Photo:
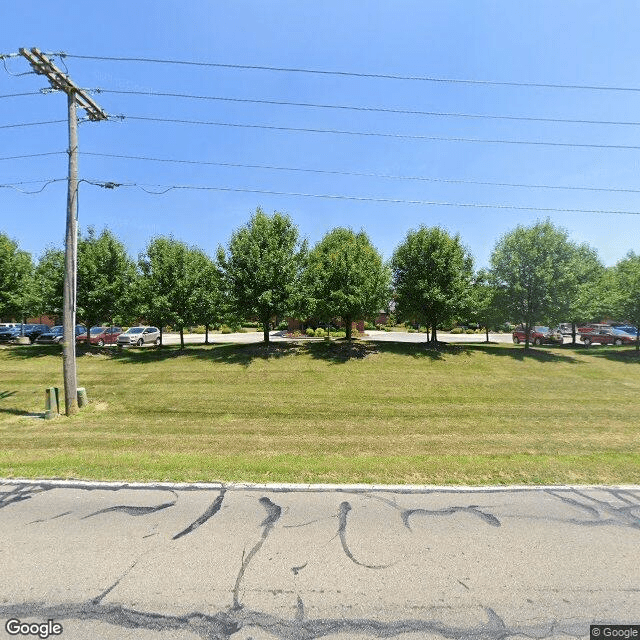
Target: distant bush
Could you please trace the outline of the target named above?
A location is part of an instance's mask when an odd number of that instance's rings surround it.
[[[277,330],[287,330],[288,328],[288,323],[285,321],[281,321],[277,326]]]
[[[412,327],[409,327],[407,330],[408,333],[415,333],[418,331]]]
[[[322,338],[326,336],[326,331],[323,329],[319,327],[315,330],[314,335],[315,337]]]
[[[309,327],[310,328],[307,328],[305,332],[306,336],[310,337],[314,337],[315,336],[315,332],[313,328]]]
[[[226,325],[222,325],[220,329],[221,333],[224,334],[230,334],[234,332],[232,328]]]
[[[462,334],[464,331],[464,329],[460,327],[455,327],[451,329],[450,333],[455,334]]]
[[[376,329],[376,325],[373,324],[373,323],[366,321],[364,323],[364,329],[367,330],[372,330]]]
[[[467,329],[463,332],[466,334],[474,334],[477,332],[473,329]]]
[[[243,323],[244,326],[250,328],[261,328],[261,324],[258,322],[253,321],[249,321]]]

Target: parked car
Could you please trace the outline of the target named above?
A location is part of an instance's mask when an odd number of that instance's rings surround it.
[[[125,332],[120,334],[117,338],[117,345],[134,345],[141,346],[146,343],[154,343],[159,346],[160,342],[160,330],[156,327],[141,326],[137,327],[132,327]]]
[[[623,331],[635,337],[638,335],[638,328],[631,325],[620,325],[622,326],[618,326],[614,327],[615,329]]]
[[[634,337],[624,331],[612,328],[603,328],[587,333],[581,334],[580,339],[586,346],[590,346],[592,343],[620,345],[627,344],[635,344],[636,340]]]
[[[26,336],[33,343],[38,336],[48,331],[49,327],[43,324],[14,324],[13,326],[0,329],[0,342],[7,342],[12,341],[21,336]]]
[[[122,328],[113,326],[109,327],[95,326],[90,329],[89,338],[90,343],[99,346],[103,346],[106,344],[115,344],[118,336],[122,333]],[[87,338],[87,334],[86,331],[76,336],[77,342],[86,342]]]
[[[38,336],[35,341],[40,344],[56,344],[62,342],[64,335],[64,330],[62,325],[56,325],[58,326],[51,327],[49,331]],[[86,333],[86,328],[82,325],[76,325],[75,330],[75,334],[76,336],[82,333]]]
[[[601,323],[594,323],[592,324],[586,324],[577,328],[577,332],[581,334],[585,333],[589,333],[603,329],[610,329],[612,325]]]
[[[572,323],[560,323],[558,327],[558,329],[562,334],[563,335],[572,335]]]
[[[559,329],[551,329],[545,326],[535,326],[530,328],[529,335],[529,341],[535,345],[548,344],[563,344],[563,336]],[[523,325],[518,325],[512,334],[513,343],[518,344],[525,341],[525,329]]]
[[[19,337],[21,333],[19,326],[8,326],[0,329],[0,342],[10,342]]]

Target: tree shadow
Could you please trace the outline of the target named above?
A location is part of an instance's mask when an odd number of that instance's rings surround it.
[[[640,364],[640,351],[636,350],[635,346],[629,347],[592,346],[585,350],[591,357],[605,359],[609,361],[636,365]]]
[[[574,356],[567,353],[559,353],[558,350],[564,350],[568,345],[564,347],[554,347],[550,349],[543,347],[536,347],[530,346],[528,350],[521,346],[511,345],[500,343],[478,344],[468,343],[465,345],[469,352],[475,351],[498,357],[506,357],[520,361],[533,360],[540,362],[546,362],[555,363],[562,362],[574,364],[579,364],[581,361]],[[577,347],[581,349],[584,347]]]
[[[8,408],[0,407],[0,414],[9,414],[19,416],[35,417],[42,418],[44,417],[44,413],[35,413],[27,411],[14,408]],[[0,391],[0,401],[4,400],[13,396],[16,395],[17,391]]]

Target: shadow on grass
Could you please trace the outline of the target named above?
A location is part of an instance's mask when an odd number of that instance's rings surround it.
[[[176,358],[193,358],[216,363],[249,365],[256,360],[272,360],[295,355],[308,355],[315,359],[337,364],[363,359],[371,355],[386,353],[414,358],[427,358],[440,361],[445,356],[470,354],[474,352],[521,361],[580,363],[585,358],[576,358],[577,354],[630,363],[640,362],[640,356],[634,348],[603,347],[595,346],[588,348],[581,344],[574,345],[530,347],[527,351],[524,346],[498,343],[420,343],[365,340],[355,339],[350,343],[344,339],[328,340],[260,343],[241,344],[235,343],[187,344],[183,350],[177,345],[134,347],[102,347],[81,345],[77,347],[77,359],[94,358],[113,360],[129,364],[144,364],[150,362],[160,362]],[[52,355],[62,357],[62,348],[58,345],[15,345],[8,349],[9,358],[24,359],[39,358]]]
[[[39,417],[41,414],[34,414],[27,411],[22,410],[13,408],[5,408],[0,406],[0,414],[8,414],[20,416],[35,416]],[[0,391],[0,401],[4,400],[13,396],[18,392],[15,391]]]
[[[619,362],[627,364],[640,364],[640,352],[634,347],[592,346],[588,348],[588,353],[590,357],[605,359],[614,362]]]

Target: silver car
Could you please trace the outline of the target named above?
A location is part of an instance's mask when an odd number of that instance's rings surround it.
[[[117,345],[134,345],[141,346],[146,343],[160,344],[160,331],[157,327],[143,326],[131,327],[125,332],[120,334],[117,339]]]

